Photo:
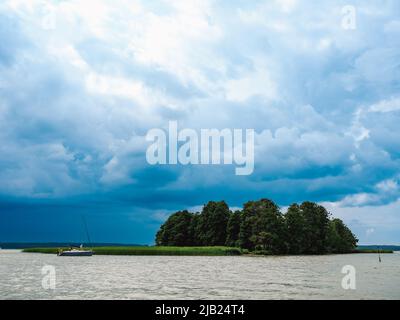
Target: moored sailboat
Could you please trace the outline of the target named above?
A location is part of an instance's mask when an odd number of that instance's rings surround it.
[[[90,249],[86,250],[84,249],[82,243],[79,248],[75,248],[71,247],[70,248],[69,250],[65,250],[59,249],[57,253],[57,256],[91,256],[93,255],[93,251]],[[91,243],[89,234],[86,222],[83,216],[82,215],[82,219],[85,229],[89,244],[90,245]]]
[[[59,250],[57,254],[59,256],[91,256],[93,255],[93,251],[91,250],[86,250],[80,249],[72,248],[68,250]]]

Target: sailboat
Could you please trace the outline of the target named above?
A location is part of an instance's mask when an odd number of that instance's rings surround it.
[[[57,254],[59,256],[91,256],[93,255],[93,251],[91,250],[84,250],[80,248],[71,248],[68,250],[59,250]]]
[[[91,250],[87,250],[83,249],[83,245],[81,244],[79,248],[74,248],[72,247],[71,246],[69,250],[65,250],[59,249],[57,253],[57,256],[91,256],[93,255],[93,251]],[[82,218],[86,233],[88,240],[90,246],[91,244],[91,243],[87,226],[87,225],[83,215]]]

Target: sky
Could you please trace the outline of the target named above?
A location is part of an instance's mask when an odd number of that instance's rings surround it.
[[[234,209],[249,200],[268,198],[275,200],[283,210],[293,202],[314,201],[325,205],[333,216],[341,218],[355,233],[362,244],[400,244],[400,2],[396,0],[371,1],[234,0],[230,1],[194,0],[84,0],[30,0],[2,0],[0,8],[0,242],[85,241],[81,218],[85,215],[93,242],[135,243],[152,244],[158,228],[172,212],[183,209],[199,210],[208,200],[224,200]],[[255,133],[255,167],[252,175],[238,177],[230,165],[150,165],[146,160],[146,133],[153,128],[167,128],[169,121],[177,121],[180,128],[254,129]]]

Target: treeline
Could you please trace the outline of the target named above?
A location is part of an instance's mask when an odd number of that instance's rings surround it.
[[[308,254],[345,253],[353,251],[356,247],[358,240],[347,226],[339,219],[331,219],[330,214],[324,207],[312,202],[291,205],[286,213],[282,214],[279,207],[272,201],[267,199],[256,201],[251,201],[244,204],[243,210],[232,212],[224,201],[218,202],[211,201],[205,205],[200,213],[191,213],[186,210],[177,212],[171,215],[156,234],[156,245],[161,246],[221,246],[238,247],[252,251],[256,251],[268,254]]]

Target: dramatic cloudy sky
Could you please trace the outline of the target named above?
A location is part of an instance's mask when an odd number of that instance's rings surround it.
[[[400,6],[399,0],[321,1],[281,0],[249,1],[178,0],[174,1],[108,0],[2,0],[0,8],[0,241],[80,241],[83,237],[80,216],[85,214],[94,241],[152,243],[155,231],[168,214],[175,210],[186,208],[196,209],[209,200],[226,200],[231,207],[238,207],[248,200],[266,197],[276,200],[283,209],[291,203],[309,200],[324,203],[331,212],[349,224],[363,243],[400,243]],[[254,175],[238,177],[231,166],[149,166],[145,157],[147,131],[152,128],[166,128],[169,120],[176,120],[181,128],[253,128],[256,133]],[[343,27],[343,7],[350,4],[356,9],[356,30]]]

